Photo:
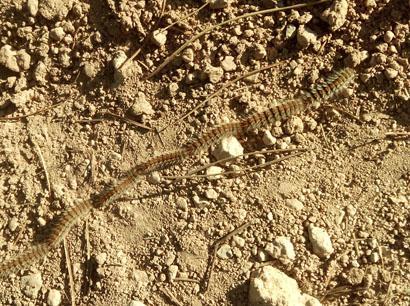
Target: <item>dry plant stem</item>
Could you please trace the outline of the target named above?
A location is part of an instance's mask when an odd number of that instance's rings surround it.
[[[260,72],[274,67],[279,65],[279,63],[275,63],[246,73],[230,81],[225,84],[219,89],[212,94],[203,101],[196,106],[190,111],[181,117],[176,120],[176,121],[169,124],[159,131],[159,133],[160,133],[167,129],[168,127],[173,126],[178,122],[183,120],[189,116],[203,106],[209,101],[220,94],[220,93],[232,84],[233,84],[240,80]]]
[[[195,15],[209,4],[209,2],[206,2],[200,7],[196,10],[180,19],[181,20],[176,21],[165,27],[160,30],[160,32],[161,32],[165,31],[179,22],[181,22],[194,15]]]
[[[34,146],[40,161],[42,167],[45,174],[45,176],[47,188],[49,195],[51,194],[51,186],[50,182],[49,175],[44,158],[43,157],[42,152],[38,144],[35,142],[34,137],[30,136],[30,139]]]
[[[133,53],[131,57],[127,58],[120,66],[120,67],[117,69],[121,71],[137,56],[146,45],[153,31],[149,31],[151,32],[145,36],[142,42],[140,47]],[[166,0],[163,0],[160,14],[153,27],[153,29],[157,28],[158,25],[165,11],[166,4]]]
[[[199,38],[207,33],[212,31],[227,24],[235,22],[242,19],[251,17],[259,15],[267,14],[280,11],[302,8],[319,4],[325,3],[331,0],[320,0],[318,1],[314,1],[312,2],[299,4],[283,7],[268,9],[260,11],[245,14],[228,20],[218,24],[210,27],[199,33],[186,42],[173,53],[164,60],[163,63],[158,66],[152,73],[148,75],[148,79],[153,77],[172,61],[181,52],[193,42]]]
[[[71,306],[75,306],[75,298],[74,285],[74,281],[73,277],[71,261],[69,253],[67,244],[66,239],[63,239],[64,253],[65,253],[66,265],[68,273],[69,280],[69,284],[70,298]]]
[[[284,121],[292,116],[300,113],[313,105],[316,101],[320,102],[333,96],[355,77],[354,70],[348,68],[336,72],[324,82],[318,84],[313,88],[304,92],[299,96],[286,101],[282,104],[271,106],[265,110],[254,114],[239,121],[221,125],[209,130],[176,150],[156,156],[143,162],[139,163],[128,171],[120,182],[107,191],[103,192],[95,198],[78,203],[62,213],[44,242],[34,246],[7,261],[0,262],[0,276],[5,276],[14,270],[20,269],[48,255],[51,250],[58,247],[74,225],[82,218],[87,216],[94,209],[99,209],[110,204],[132,186],[154,171],[163,169],[181,162],[189,157],[196,156],[225,136],[234,136],[241,137],[251,130],[264,128],[271,125],[277,121]]]
[[[66,101],[62,101],[62,102],[57,103],[49,107],[44,108],[29,114],[20,116],[12,117],[0,117],[0,122],[5,121],[17,121],[28,117],[42,113],[55,108],[61,105],[66,103]]]
[[[102,114],[105,114],[115,118],[119,119],[125,122],[147,130],[150,131],[153,129],[145,125],[134,121],[123,117],[115,114],[108,111],[105,112]]]

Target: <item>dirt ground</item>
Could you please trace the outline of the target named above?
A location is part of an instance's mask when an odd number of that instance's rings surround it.
[[[63,244],[43,260],[0,280],[0,305],[142,305],[222,305],[248,305],[248,291],[251,273],[263,265],[272,265],[297,281],[301,291],[317,298],[324,305],[410,305],[410,0],[335,1],[342,7],[327,14],[332,2],[245,18],[213,29],[197,39],[159,71],[152,74],[168,56],[196,34],[218,23],[240,15],[275,7],[297,4],[302,1],[215,1],[194,13],[205,1],[115,0],[2,0],[0,6],[0,260],[4,261],[22,252],[46,234],[49,222],[67,208],[112,186],[131,166],[161,153],[173,150],[221,122],[234,121],[265,108],[275,99],[291,97],[337,69],[347,66],[356,69],[357,77],[340,95],[320,107],[301,114],[293,123],[277,123],[267,129],[253,132],[240,141],[246,153],[263,150],[307,148],[306,152],[283,161],[262,166],[285,154],[261,153],[218,165],[224,171],[239,170],[237,174],[218,177],[174,178],[215,161],[211,149],[137,183],[120,198],[102,209],[96,209],[72,228]],[[325,230],[332,240],[333,253],[321,258],[313,251],[307,228],[312,224]],[[265,246],[279,236],[289,237],[297,258],[287,261],[271,258]],[[237,228],[234,238],[225,239],[223,247],[213,258],[213,244]],[[182,120],[178,120],[225,85],[226,89]],[[274,67],[229,84],[235,78],[270,64]],[[120,69],[121,62],[138,50],[139,54]]]

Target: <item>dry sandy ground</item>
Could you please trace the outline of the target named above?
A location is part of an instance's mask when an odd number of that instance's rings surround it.
[[[273,136],[263,141],[264,130],[256,131],[242,140],[246,153],[264,149],[309,148],[304,154],[251,171],[245,168],[275,160],[276,154],[260,154],[220,165],[224,170],[243,169],[240,174],[216,179],[198,178],[172,179],[216,160],[209,152],[161,172],[159,180],[154,176],[137,184],[118,200],[82,219],[66,236],[66,245],[54,250],[43,260],[0,280],[0,305],[57,305],[60,296],[62,305],[137,305],[136,300],[148,305],[247,305],[250,273],[260,266],[270,264],[295,279],[302,291],[318,298],[323,305],[409,305],[410,291],[410,127],[410,2],[406,0],[380,0],[348,1],[348,7],[325,17],[330,2],[300,9],[255,16],[220,27],[202,36],[154,76],[149,76],[172,52],[194,35],[210,26],[233,17],[275,6],[275,1],[215,1],[231,3],[225,8],[206,8],[184,19],[202,4],[197,1],[167,1],[121,0],[79,0],[37,1],[3,0],[0,5],[0,116],[6,120],[0,120],[0,261],[12,258],[46,234],[49,221],[67,208],[108,188],[130,167],[154,155],[174,149],[217,123],[235,120],[262,109],[275,99],[290,97],[332,71],[345,66],[354,67],[358,76],[338,97],[319,108],[303,114],[292,123],[276,124],[268,129]],[[321,258],[313,250],[307,231],[312,224],[325,230],[331,238],[333,253]],[[265,246],[279,236],[289,237],[297,257],[287,261],[271,258]],[[237,82],[182,121],[178,119],[234,78],[273,63],[274,67]],[[226,242],[215,261],[210,279],[206,274],[215,241],[247,222],[252,223]],[[115,65],[141,48],[140,53],[120,72]],[[301,1],[278,1],[280,5],[292,5]],[[68,266],[73,268],[72,283],[68,275]],[[172,24],[165,32],[151,33]]]

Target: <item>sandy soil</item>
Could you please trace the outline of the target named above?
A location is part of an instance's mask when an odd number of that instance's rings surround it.
[[[410,301],[410,68],[410,2],[406,0],[348,1],[348,8],[324,17],[331,3],[246,18],[213,30],[198,39],[154,76],[149,76],[170,54],[194,35],[210,26],[243,14],[273,7],[277,1],[215,1],[230,4],[222,8],[206,7],[189,17],[203,2],[193,1],[168,1],[163,9],[162,1],[126,0],[84,1],[76,0],[38,1],[2,0],[0,15],[0,260],[10,259],[46,235],[47,223],[65,209],[104,190],[121,178],[123,173],[138,162],[160,153],[170,151],[217,124],[238,119],[264,108],[275,99],[290,97],[338,68],[349,66],[357,70],[357,78],[338,97],[319,108],[303,114],[293,122],[271,127],[271,146],[263,138],[265,131],[256,131],[241,141],[246,152],[267,149],[308,148],[308,152],[251,172],[245,168],[275,160],[275,154],[260,154],[220,165],[225,170],[246,169],[238,175],[218,178],[172,179],[216,160],[209,151],[160,173],[160,180],[153,176],[137,184],[117,201],[81,220],[66,237],[66,248],[62,245],[43,260],[0,281],[0,305],[57,305],[61,296],[61,305],[137,305],[136,300],[148,305],[247,305],[250,274],[259,267],[270,264],[295,279],[302,291],[319,299],[323,305],[407,305]],[[323,229],[330,235],[334,252],[323,259],[316,255],[309,240],[308,227],[312,224]],[[297,257],[289,262],[271,258],[265,247],[278,236],[289,237]],[[182,121],[178,119],[234,78],[273,63],[274,67],[235,83]],[[252,223],[227,241],[216,257],[211,276],[205,273],[212,257],[213,243],[247,222]],[[117,66],[139,49],[139,54],[120,71]],[[280,5],[292,5],[301,1],[278,1]],[[72,283],[68,275],[68,266],[73,268]],[[172,24],[165,32],[152,32]]]

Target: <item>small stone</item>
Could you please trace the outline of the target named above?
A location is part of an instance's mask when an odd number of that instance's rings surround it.
[[[30,15],[34,17],[37,15],[38,11],[38,0],[28,0],[27,3],[27,8]]]
[[[171,82],[168,87],[168,91],[171,97],[173,97],[177,95],[179,88],[179,87],[178,83],[174,82]]]
[[[64,29],[61,27],[55,27],[57,28],[53,28],[49,33],[50,37],[51,38],[56,41],[60,41],[64,38],[65,34]]]
[[[346,208],[346,212],[349,217],[353,217],[356,214],[357,210],[352,204],[349,204]]]
[[[389,79],[395,79],[398,75],[398,71],[392,68],[386,68],[384,71],[384,75]]]
[[[136,100],[133,105],[132,105],[130,110],[132,114],[137,116],[142,115],[153,115],[155,112],[152,107],[152,105],[148,102],[144,93],[143,92],[139,92],[137,96]]]
[[[291,261],[295,260],[296,256],[293,244],[290,240],[290,238],[282,236],[279,236],[275,238],[275,240],[271,243],[267,243],[265,250],[270,256],[274,258],[283,260],[284,262]]]
[[[347,0],[336,0],[334,1],[333,1],[331,6],[322,13],[322,19],[327,22],[330,26],[332,31],[335,31],[342,27],[345,23],[348,10],[348,5],[349,7]]]
[[[146,272],[142,270],[135,270],[134,272],[133,270],[132,276],[136,284],[137,289],[140,290],[145,288],[149,282],[149,278],[147,272]]]
[[[229,259],[233,257],[233,253],[231,248],[230,245],[227,244],[223,244],[217,251],[217,256],[222,259]]]
[[[213,200],[217,199],[219,194],[213,189],[208,189],[205,193],[206,198],[212,200]]]
[[[224,71],[228,72],[236,70],[237,66],[235,62],[234,61],[234,57],[232,56],[227,56],[222,60],[221,65],[221,66]]]
[[[8,227],[11,232],[14,232],[17,228],[19,224],[18,219],[16,217],[12,217],[8,223]]]
[[[130,306],[146,306],[143,302],[134,300],[133,300],[127,305]]]
[[[16,51],[13,51],[11,46],[9,45],[4,45],[4,46],[0,48],[0,64],[12,71],[16,72],[20,72],[20,68],[17,62],[16,55]]]
[[[331,240],[329,235],[324,229],[317,227],[312,224],[311,223],[308,229],[309,237],[309,239],[313,248],[313,252],[318,256],[322,258],[325,258],[332,254],[334,251]]]
[[[260,60],[266,57],[267,53],[266,49],[263,45],[259,44],[255,44],[253,48],[253,54],[255,59]]]
[[[265,130],[262,139],[263,143],[267,146],[270,146],[276,144],[277,140],[276,137],[273,136],[269,130]]]
[[[297,32],[297,43],[303,50],[303,48],[307,48],[309,45],[314,44],[317,40],[317,34],[312,30],[307,27],[303,26],[300,26]]]
[[[377,5],[376,0],[365,0],[364,3],[367,8],[373,8],[377,7]]]
[[[352,285],[358,285],[362,283],[365,273],[363,270],[359,268],[353,267],[348,272],[346,278],[348,282]]]
[[[214,84],[219,83],[222,79],[224,71],[221,67],[217,67],[211,66],[209,65],[204,71],[207,76],[208,77],[210,82]]]
[[[372,252],[370,255],[370,260],[372,263],[376,263],[379,262],[380,258],[380,256],[378,252]]]
[[[96,76],[98,72],[95,65],[94,64],[90,62],[87,62],[84,64],[83,71],[86,77],[90,79],[94,79]]]
[[[107,253],[103,252],[98,254],[97,254],[95,258],[96,262],[98,265],[99,266],[103,266],[107,259]]]
[[[210,180],[217,180],[221,178],[223,176],[219,175],[223,172],[223,169],[221,167],[215,166],[209,166],[206,171],[207,179]]]
[[[188,211],[188,203],[186,199],[182,197],[178,197],[176,201],[176,204],[177,208],[183,211]]]
[[[260,262],[264,262],[268,261],[268,254],[263,250],[259,250],[257,254],[258,256],[258,258]]]
[[[244,149],[240,143],[236,138],[232,136],[228,136],[223,138],[213,151],[212,153],[214,157],[218,160],[219,160],[232,157],[236,157],[243,154]]]
[[[41,83],[45,83],[46,82],[47,70],[47,66],[41,61],[39,61],[34,71],[34,78],[37,82]]]
[[[286,206],[297,211],[299,211],[303,210],[304,206],[302,202],[295,198],[291,198],[293,199],[286,199],[285,202]]]
[[[212,9],[222,9],[227,7],[231,4],[232,0],[209,0],[209,7]]]
[[[40,289],[41,289],[43,282],[42,283],[42,278],[40,273],[34,273],[22,277],[20,282],[20,286],[23,293],[28,297],[34,299],[36,299]]]
[[[39,12],[45,19],[50,20],[56,19],[61,20],[65,18],[71,9],[73,5],[73,0],[44,0],[40,2],[39,3]]]
[[[388,31],[385,32],[384,37],[383,37],[385,42],[388,43],[390,43],[393,39],[395,36],[393,32],[388,30]]]
[[[176,265],[170,265],[168,268],[168,278],[170,282],[174,281],[177,276],[178,270],[178,266]]]
[[[161,176],[159,172],[158,171],[155,171],[151,172],[148,176],[148,181],[152,184],[157,184],[161,183]]]
[[[244,247],[245,245],[245,241],[246,243],[245,239],[239,236],[236,236],[236,234],[233,238],[233,240],[238,247]]]
[[[289,120],[288,119],[285,125],[284,124],[284,128],[285,132],[289,135],[292,135],[296,133],[300,133],[303,132],[304,126],[304,124],[301,118],[296,116],[292,116]]]
[[[115,82],[119,84],[120,83],[126,78],[126,76],[123,69],[120,69],[125,61],[127,60],[127,57],[124,51],[121,50],[113,54],[112,65],[114,69],[114,78]]]
[[[37,218],[38,225],[39,224],[41,227],[45,226],[47,222],[46,221],[43,217],[41,217]]]
[[[188,48],[186,49],[182,52],[182,56],[181,56],[183,61],[187,63],[193,62],[194,58],[194,52],[192,48]]]
[[[16,58],[18,66],[22,69],[20,70],[28,70],[30,67],[31,60],[31,56],[24,50],[18,50],[16,54]]]
[[[297,30],[296,26],[295,26],[291,24],[289,24],[286,28],[285,35],[285,39],[289,39],[294,37],[296,34],[296,28]]]
[[[159,29],[158,29],[154,31],[152,35],[152,40],[156,46],[160,47],[164,45],[165,45],[167,38],[167,30]]]
[[[57,306],[61,304],[61,295],[60,291],[59,291],[55,289],[50,289],[47,296],[47,305],[52,306]]]

